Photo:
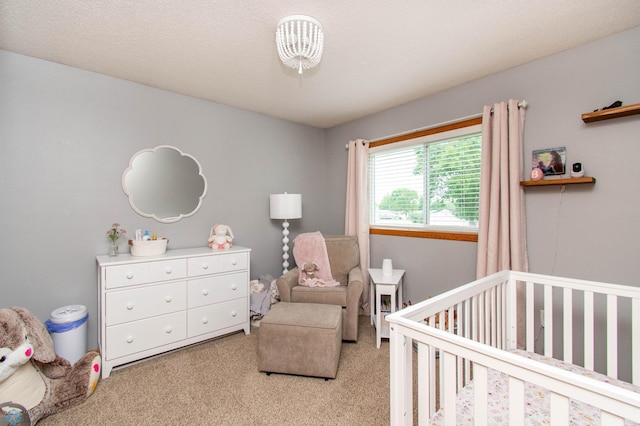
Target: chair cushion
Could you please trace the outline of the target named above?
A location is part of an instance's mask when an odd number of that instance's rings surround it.
[[[326,235],[325,240],[331,271],[334,279],[343,285],[347,285],[349,272],[355,267],[360,265],[358,241],[356,236],[336,235]]]
[[[293,286],[291,294],[291,302],[298,303],[311,303],[335,305],[346,307],[347,299],[347,286],[342,285],[335,287],[315,287]]]

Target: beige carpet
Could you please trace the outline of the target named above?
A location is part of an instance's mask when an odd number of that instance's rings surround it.
[[[371,326],[369,317],[360,317],[359,341],[355,343],[343,343],[337,378],[332,380],[273,374],[269,376],[257,371],[257,348],[259,328],[252,327],[250,336],[239,333],[187,348],[121,369],[113,371],[108,379],[100,381],[94,394],[83,404],[41,420],[38,425],[99,425],[122,424],[150,425],[389,425],[389,343],[385,338],[380,349],[375,348],[375,328]]]

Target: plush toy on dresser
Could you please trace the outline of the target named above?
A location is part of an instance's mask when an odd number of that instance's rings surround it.
[[[27,408],[31,423],[34,424],[42,418],[84,402],[94,391],[100,375],[101,365],[101,356],[95,352],[88,352],[72,366],[67,360],[55,354],[53,342],[43,323],[26,309],[18,307],[0,309],[0,404],[6,401],[19,404]]]
[[[217,224],[212,227],[210,232],[209,243],[209,247],[216,249],[227,249],[232,247],[232,242],[234,238],[231,228],[228,225]]]

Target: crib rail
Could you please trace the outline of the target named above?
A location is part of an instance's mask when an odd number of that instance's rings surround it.
[[[391,374],[391,424],[413,424],[413,375],[417,375],[418,389],[416,398],[419,424],[426,424],[436,411],[444,407],[455,407],[456,393],[473,378],[474,384],[474,424],[486,424],[486,376],[488,367],[509,375],[509,416],[513,424],[522,423],[524,414],[523,382],[534,383],[551,391],[551,424],[566,424],[570,397],[602,409],[603,424],[621,424],[625,418],[640,422],[640,399],[636,393],[513,354],[507,351],[519,347],[606,374],[638,385],[640,381],[640,288],[510,271],[502,271],[387,316],[390,326]],[[455,424],[455,409],[445,410],[445,424]],[[417,349],[417,372],[413,372],[414,347]],[[537,314],[544,311],[542,321]]]

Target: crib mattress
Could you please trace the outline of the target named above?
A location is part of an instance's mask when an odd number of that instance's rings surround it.
[[[496,370],[488,369],[488,423],[496,425],[508,425],[508,376]],[[529,383],[525,383],[525,425],[541,425],[550,424],[549,408],[550,404],[549,391],[539,386]],[[562,361],[537,354],[520,350],[514,350],[513,353],[569,371],[636,392],[640,393],[640,387]],[[587,404],[570,399],[569,425],[586,426],[600,425],[600,410]],[[473,381],[472,381],[459,392],[456,399],[457,425],[464,425],[473,424]],[[432,425],[439,426],[444,424],[444,413],[441,409],[430,421]],[[625,425],[640,426],[640,424],[626,420]]]

